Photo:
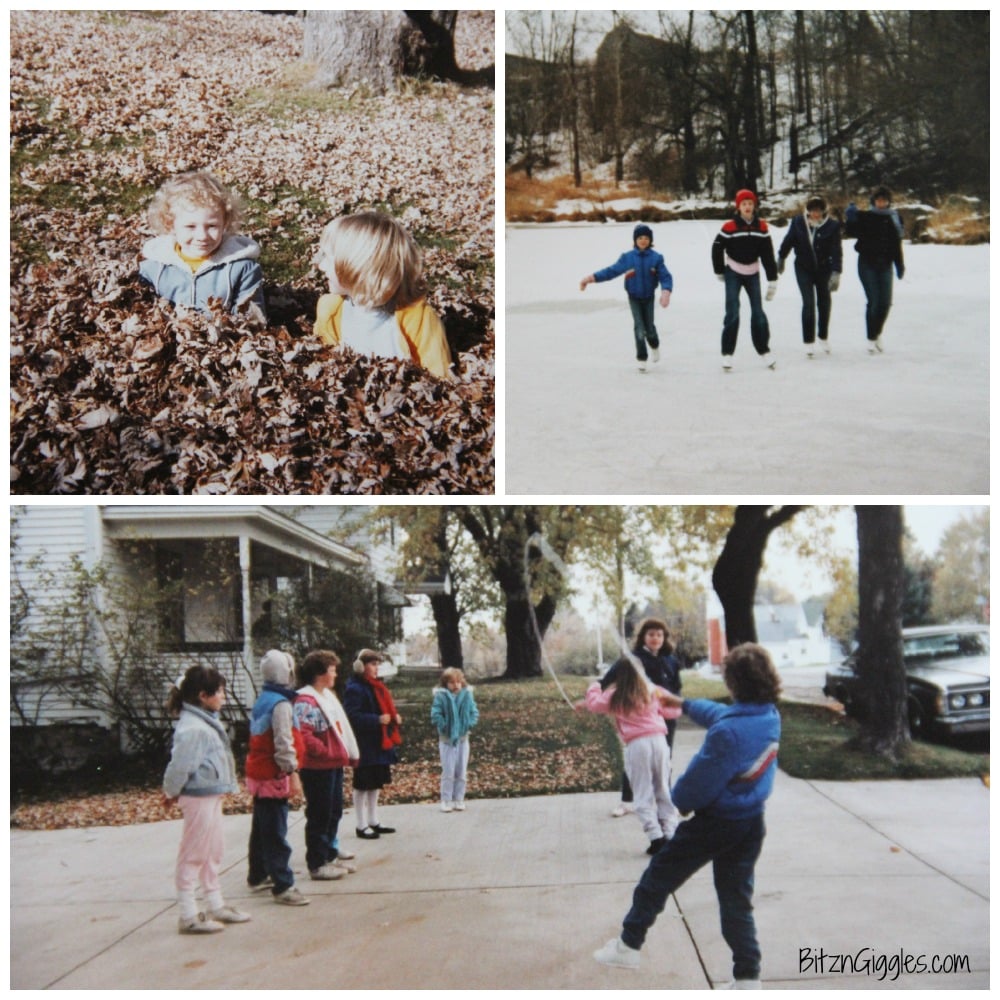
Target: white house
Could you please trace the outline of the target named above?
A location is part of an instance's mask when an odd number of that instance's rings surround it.
[[[292,585],[309,585],[316,574],[369,566],[367,556],[317,531],[274,506],[225,504],[200,505],[178,502],[173,505],[153,504],[74,505],[58,503],[12,507],[10,574],[12,605],[25,609],[17,630],[22,637],[43,623],[49,626],[39,634],[52,635],[52,609],[62,607],[74,582],[73,565],[87,571],[103,568],[116,582],[148,593],[151,583],[173,594],[158,631],[158,648],[149,650],[150,663],[174,677],[194,661],[228,665],[229,696],[247,704],[259,682],[254,636],[261,622],[266,622],[271,597]],[[109,724],[107,714],[93,708],[84,710],[54,693],[34,676],[30,664],[44,664],[54,650],[37,647],[20,651],[21,668],[12,678],[11,726],[62,723]],[[105,665],[111,652],[95,638],[85,654]]]
[[[834,643],[822,630],[822,617],[818,616],[814,624],[810,624],[804,606],[799,603],[790,602],[781,604],[756,604],[753,609],[758,642],[768,650],[777,668],[829,664],[834,658]],[[708,623],[710,663],[719,667],[725,654],[725,627],[721,609],[715,601],[714,614],[710,612]]]

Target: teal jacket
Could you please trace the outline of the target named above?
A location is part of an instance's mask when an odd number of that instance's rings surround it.
[[[460,689],[456,695],[446,688],[436,687],[433,692],[431,711],[431,721],[438,731],[441,741],[456,745],[477,724],[479,715],[472,688],[467,686]]]
[[[682,709],[693,721],[708,729],[702,746],[672,789],[672,799],[681,813],[700,812],[726,819],[745,819],[761,814],[774,785],[781,728],[780,716],[775,705],[736,702],[730,706],[702,698],[683,702]]]

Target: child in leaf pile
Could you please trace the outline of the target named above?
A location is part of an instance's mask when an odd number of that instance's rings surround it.
[[[256,308],[263,317],[264,305],[262,272],[258,259],[261,250],[254,240],[236,233],[241,221],[242,209],[238,199],[214,176],[205,172],[188,172],[170,179],[158,190],[148,210],[148,222],[157,236],[144,244],[139,271],[141,280],[151,286],[157,295],[176,305],[183,305],[207,312],[210,299],[219,300],[227,311],[235,312],[245,307]]]
[[[403,226],[389,216],[373,211],[333,219],[323,232],[316,264],[329,280],[330,292],[318,301],[315,333],[323,342],[338,347],[348,347],[362,354],[407,359],[442,378],[450,374],[451,358],[443,324],[424,297],[421,289],[422,261],[419,246]]]

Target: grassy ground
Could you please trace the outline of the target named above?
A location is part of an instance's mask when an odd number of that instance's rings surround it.
[[[571,710],[550,678],[542,677],[513,683],[496,681],[474,684],[481,720],[473,732],[468,796],[473,799],[617,790],[622,751],[608,718]],[[978,777],[988,782],[989,766],[988,740],[982,741],[979,751],[928,743],[913,743],[897,763],[871,758],[850,747],[857,726],[825,706],[782,702],[783,734],[779,764],[791,776],[808,779],[840,780]],[[130,772],[117,775],[83,776],[53,786],[47,794],[14,801],[10,825],[30,830],[148,822],[180,817],[178,811],[163,806],[158,774]],[[387,803],[433,801],[438,797],[439,769],[437,738],[429,717],[435,675],[396,678],[391,687],[404,723],[400,760],[381,798]],[[723,698],[725,693],[722,682],[685,674],[684,690],[687,697]],[[582,697],[589,680],[580,676],[560,679],[571,701]],[[239,813],[250,811],[250,797],[242,793],[229,798],[226,812]]]

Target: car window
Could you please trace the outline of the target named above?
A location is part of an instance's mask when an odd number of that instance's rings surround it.
[[[947,658],[989,655],[988,634],[981,632],[957,632],[904,638],[904,658]]]

